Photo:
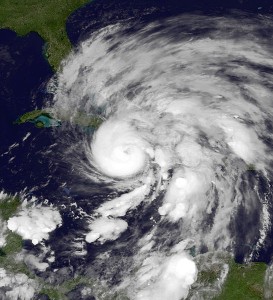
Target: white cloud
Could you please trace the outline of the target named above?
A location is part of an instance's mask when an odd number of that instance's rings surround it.
[[[97,241],[103,243],[107,240],[114,240],[118,238],[122,232],[126,230],[128,226],[127,222],[117,217],[125,216],[128,211],[137,207],[141,202],[145,200],[145,196],[149,191],[150,186],[146,184],[139,187],[128,193],[122,194],[121,196],[114,199],[106,202],[102,204],[99,208],[95,210],[94,214],[95,216],[100,215],[96,219],[92,221],[89,227],[91,231],[86,235],[86,242],[91,243]]]
[[[6,221],[3,221],[0,215],[0,248],[4,247],[6,244],[6,237],[7,225]],[[3,191],[1,191],[0,194],[0,203],[3,199],[4,200],[10,196]]]
[[[190,170],[189,168],[185,168],[184,172],[179,171],[173,177],[171,181],[162,206],[158,210],[159,214],[163,216],[167,216],[169,220],[174,222],[182,218],[186,217],[190,219],[197,213],[198,209],[203,208],[204,202],[200,201],[200,198],[205,196],[204,195],[208,187],[208,179],[207,177],[209,173],[208,169],[203,170],[199,167],[198,172]]]
[[[96,212],[105,217],[111,216],[114,217],[118,217],[125,216],[126,212],[130,210],[135,208],[136,207],[144,200],[146,195],[149,191],[150,187],[149,186],[145,184],[145,185],[139,187],[128,193],[123,194],[119,197],[107,202],[103,203],[96,211]]]
[[[1,219],[0,222],[0,248],[4,247],[6,243],[6,234],[7,226],[5,221],[4,223]]]
[[[126,177],[134,175],[141,171],[147,159],[145,150],[148,146],[147,142],[138,135],[130,125],[116,120],[103,123],[99,128],[94,137],[91,149],[92,155],[92,159],[105,174],[114,177]]]
[[[226,140],[228,144],[236,155],[244,160],[247,164],[256,163],[258,162],[260,158],[265,156],[265,146],[261,140],[260,141],[255,131],[252,130],[246,126],[241,124],[234,119],[228,118],[220,118],[219,123],[220,127],[222,128],[226,136]]]
[[[5,300],[32,300],[38,287],[38,285],[34,280],[27,277],[27,275],[20,273],[14,274],[8,273],[5,269],[1,268],[0,269],[0,289],[1,287],[5,287],[8,289],[5,293]]]
[[[4,191],[0,191],[0,201],[5,199],[8,197],[8,193],[7,195]]]
[[[49,237],[49,233],[56,229],[56,227],[62,224],[62,219],[60,213],[53,207],[34,206],[32,207],[24,207],[17,215],[13,217],[8,220],[8,228],[12,231],[22,236],[23,239],[28,239],[32,240],[32,243],[36,245],[36,244],[40,243],[43,239],[47,239]]]
[[[273,297],[273,288],[272,290],[273,282],[273,263],[271,262],[267,267],[265,275],[264,284],[264,296],[266,300],[272,299]]]
[[[187,296],[191,285],[193,284],[197,277],[197,268],[190,256],[185,253],[184,253],[170,255],[172,256],[162,258],[155,255],[145,259],[140,269],[137,273],[137,278],[139,287],[133,299],[140,300],[164,300],[168,299],[177,300],[185,299]]]
[[[86,236],[86,240],[89,244],[98,240],[99,242],[103,243],[108,240],[116,240],[120,235],[123,232],[127,229],[128,225],[126,221],[119,219],[111,219],[102,217],[102,218],[97,219],[90,224],[89,227],[91,231]]]
[[[39,257],[36,256],[31,254],[26,254],[24,257],[24,261],[28,267],[33,268],[43,272],[44,271],[49,267],[49,264],[44,262],[41,262]]]

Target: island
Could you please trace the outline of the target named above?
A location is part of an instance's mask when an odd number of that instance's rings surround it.
[[[70,121],[70,116],[64,117],[63,115],[61,120],[53,117],[51,113],[45,110],[34,110],[21,115],[13,124],[23,124],[29,122],[34,124],[36,128],[41,128],[60,127],[64,121],[65,122]],[[85,129],[90,129],[93,131],[99,127],[103,122],[104,118],[98,115],[88,115],[82,112],[78,112],[75,116],[71,122],[74,126],[79,126]]]
[[[49,113],[43,110],[33,110],[35,111],[28,112],[19,117],[14,123],[17,124],[21,124],[29,122],[34,124],[37,128],[42,128],[57,127],[61,126],[61,121],[53,118]]]

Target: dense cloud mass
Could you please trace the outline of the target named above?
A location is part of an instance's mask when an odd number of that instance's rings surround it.
[[[62,223],[62,219],[59,212],[55,209],[51,207],[35,206],[31,207],[25,207],[15,216],[10,218],[7,225],[10,230],[17,233],[22,236],[23,239],[27,239],[31,240],[34,245],[40,243],[43,239],[47,239],[49,237],[49,233],[56,229],[56,227]]]
[[[183,15],[151,23],[136,30],[130,30],[130,23],[113,25],[100,30],[87,40],[64,62],[55,84],[54,106],[50,109],[60,118],[70,119],[72,133],[66,133],[63,142],[64,158],[78,170],[81,177],[89,180],[90,184],[103,183],[115,190],[120,195],[113,198],[105,197],[90,217],[86,241],[95,244],[117,240],[129,229],[135,246],[132,254],[126,263],[126,274],[115,288],[125,291],[130,299],[145,300],[179,300],[187,297],[191,286],[197,278],[197,268],[194,257],[189,254],[189,249],[194,249],[197,256],[203,252],[227,251],[234,255],[239,244],[255,244],[245,256],[246,260],[254,257],[263,245],[271,228],[270,188],[272,177],[272,119],[273,113],[272,96],[273,62],[270,43],[265,32],[272,32],[272,21],[266,17],[258,18],[244,16],[212,17],[193,15]],[[78,135],[73,129],[79,114],[98,115],[105,121],[95,132],[86,131]],[[144,219],[149,214],[149,226],[142,231]],[[139,220],[131,227],[133,215]]]

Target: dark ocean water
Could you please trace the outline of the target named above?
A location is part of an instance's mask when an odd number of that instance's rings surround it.
[[[1,167],[0,174],[0,187],[9,193],[13,193],[21,191],[27,187],[42,186],[48,179],[50,162],[45,161],[41,156],[41,152],[46,150],[52,142],[49,131],[39,131],[29,124],[22,126],[12,124],[18,117],[26,112],[39,108],[43,105],[44,100],[50,96],[46,91],[46,84],[53,74],[53,71],[43,55],[43,51],[44,41],[35,33],[30,33],[26,36],[22,37],[17,36],[15,32],[6,29],[0,31],[0,107],[1,113],[0,126],[0,163]],[[29,131],[31,134],[24,142],[23,139]]]
[[[70,15],[67,21],[66,27],[69,38],[73,45],[77,45],[78,42],[87,37],[94,31],[107,25],[114,24],[121,21],[125,21],[130,18],[135,19],[135,29],[151,21],[166,17],[178,15],[182,13],[197,12],[207,15],[224,15],[228,14],[233,10],[239,10],[240,14],[249,13],[260,14],[273,12],[273,3],[269,0],[232,0],[228,1],[216,0],[183,0],[179,1],[175,0],[142,0],[138,1],[132,0],[95,0]]]

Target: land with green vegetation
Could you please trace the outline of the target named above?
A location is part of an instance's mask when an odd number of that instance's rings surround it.
[[[36,127],[40,128],[61,126],[61,121],[56,119],[48,112],[44,110],[35,110],[26,113],[19,117],[14,123],[17,124],[23,124],[29,122],[34,123]],[[101,125],[104,120],[102,117],[95,115],[87,115],[83,113],[78,113],[71,121],[74,125],[79,126],[86,128],[89,128],[96,129]],[[71,118],[65,116],[61,116],[63,121],[67,121]]]
[[[73,122],[74,124],[79,126],[86,127],[91,127],[96,129],[97,128],[102,124],[104,120],[103,121],[102,117],[95,115],[92,116],[84,114],[85,113],[79,113],[74,117]]]
[[[226,252],[215,253],[211,252],[206,255],[202,255],[198,257],[196,262],[199,270],[197,280],[193,285],[190,293],[190,297],[194,295],[197,291],[199,291],[204,300],[211,300],[209,299],[218,300],[255,300],[264,299],[265,277],[267,266],[265,263],[259,262],[244,263],[244,264],[235,263],[234,259]]]
[[[267,265],[264,263],[260,263],[238,264],[231,260],[229,264],[230,269],[220,295],[214,298],[213,300],[257,300],[264,299],[263,294],[264,278]],[[61,285],[57,287],[46,286],[41,290],[41,294],[47,294],[51,300],[61,300],[66,299],[65,294],[81,284],[83,284],[92,288],[92,281],[84,277],[80,276],[65,282]],[[210,284],[217,280],[221,271],[219,268],[214,268],[210,271],[198,273],[198,279],[206,284]],[[122,300],[130,300],[125,294],[116,293],[113,295],[109,295],[109,299],[105,293],[102,299],[109,300],[117,299]]]
[[[33,110],[35,111],[28,112],[19,117],[14,123],[17,124],[22,124],[27,122],[34,123],[37,128],[43,128],[56,127],[61,126],[61,121],[53,118],[49,113],[43,110]]]
[[[15,256],[22,250],[23,246],[23,241],[21,237],[15,233],[14,233],[7,229],[6,244],[3,248],[0,248],[0,267],[3,268],[8,271],[16,274],[17,273],[23,273],[27,275],[27,276],[32,278],[31,273],[27,267],[24,262],[16,260]]]
[[[247,171],[253,171],[251,172],[256,171],[255,165],[254,164],[250,164],[248,165],[247,166]]]
[[[68,54],[71,49],[71,44],[67,36],[65,26],[67,18],[72,12],[90,1],[91,0],[48,0],[44,1],[38,0],[0,0],[0,28],[9,28],[15,31],[20,35],[25,35],[32,31],[37,32],[46,42],[45,54],[52,67],[56,70],[59,66],[62,59]]]
[[[19,117],[15,122],[15,124],[22,124],[27,122],[31,122],[36,121],[34,120],[40,116],[45,116],[49,118],[53,118],[50,115],[50,114],[43,110],[35,110],[26,113]]]
[[[16,213],[17,210],[21,203],[19,197],[9,197],[9,196],[5,198],[0,200],[0,216],[2,220],[6,221],[12,216]]]
[[[205,285],[210,284],[211,284],[215,283],[220,276],[221,272],[221,268],[213,266],[210,270],[202,270],[198,272],[198,281],[199,281]]]
[[[265,298],[263,297],[264,291],[264,279],[266,268],[267,267],[265,263],[259,263],[237,264],[231,261],[230,266],[230,270],[229,272],[221,293],[219,296],[214,298],[214,300],[234,300],[232,299],[241,300],[261,300]]]
[[[18,262],[14,259],[14,255],[18,253],[22,250],[23,245],[23,241],[21,237],[17,234],[7,229],[5,233],[6,235],[6,244],[0,250],[0,267],[4,268],[9,271],[17,273],[19,272],[24,273],[28,272],[27,268],[24,263]],[[0,216],[1,220],[6,221],[16,213],[21,203],[19,197],[12,197],[8,196],[5,198],[0,200]]]
[[[48,296],[51,300],[65,300],[67,299],[66,294],[68,293],[77,287],[77,286],[82,285],[89,287],[92,287],[93,282],[92,281],[92,280],[87,278],[83,276],[78,276],[74,278],[69,280],[68,280],[56,287],[49,285],[50,284],[45,284],[43,288],[41,289],[40,294],[44,294]]]

